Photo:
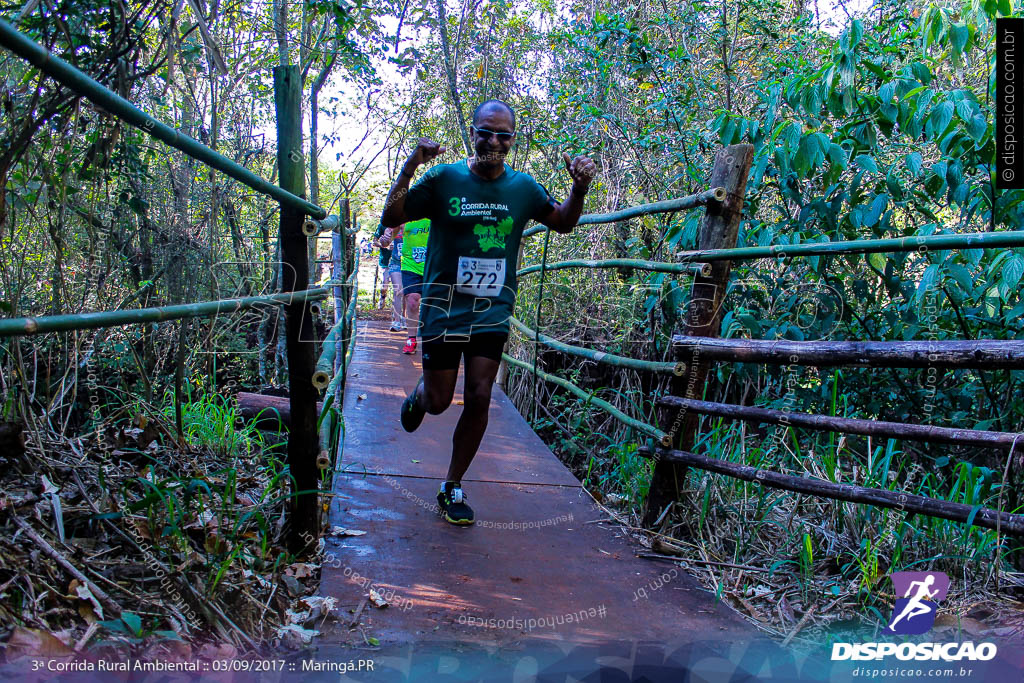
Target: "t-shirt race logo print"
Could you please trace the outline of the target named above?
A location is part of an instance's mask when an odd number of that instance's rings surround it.
[[[427,244],[408,244],[409,258],[402,261],[402,269],[421,267],[424,280],[420,330],[425,339],[490,331],[507,334],[515,308],[517,288],[516,268],[522,232],[529,219],[548,213],[553,202],[547,190],[528,175],[507,167],[497,179],[486,179],[473,174],[466,160],[454,163],[434,166],[410,189],[405,200],[406,240],[415,232],[413,222],[421,220],[430,224]],[[417,260],[425,255],[423,264]]]
[[[474,232],[478,237],[479,248],[483,251],[487,251],[493,249],[504,249],[507,236],[511,233],[513,226],[513,218],[507,217],[495,225],[490,225],[486,226],[479,224],[474,225]]]

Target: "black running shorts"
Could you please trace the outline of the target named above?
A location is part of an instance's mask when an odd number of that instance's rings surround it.
[[[403,270],[401,274],[403,289],[402,294],[407,296],[413,294],[418,294],[422,295],[423,283],[423,276],[414,272]]]
[[[466,358],[481,356],[500,362],[502,353],[508,338],[508,333],[492,332],[482,332],[466,337],[440,337],[430,340],[423,341],[421,347],[423,368],[433,370],[458,369],[463,354]]]

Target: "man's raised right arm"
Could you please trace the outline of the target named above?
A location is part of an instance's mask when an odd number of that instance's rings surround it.
[[[386,227],[394,227],[408,221],[405,211],[405,201],[409,191],[409,186],[417,168],[424,163],[428,162],[445,152],[446,148],[427,138],[420,138],[416,147],[404,164],[398,176],[390,189],[380,221]]]

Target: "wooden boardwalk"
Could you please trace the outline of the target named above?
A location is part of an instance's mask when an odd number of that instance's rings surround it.
[[[440,416],[428,415],[415,434],[406,434],[397,420],[401,403],[420,375],[419,355],[402,355],[403,334],[389,332],[384,322],[361,322],[344,400],[345,432],[341,465],[345,472],[336,478],[329,523],[366,534],[328,537],[322,583],[324,595],[338,597],[342,609],[355,609],[370,586],[391,599],[388,609],[363,608],[359,630],[341,624],[321,638],[321,645],[364,645],[364,636],[378,639],[382,646],[429,641],[509,647],[534,639],[584,643],[631,641],[675,641],[681,638],[750,639],[755,630],[672,564],[635,558],[637,549],[591,500],[572,473],[560,463],[496,386],[493,397],[488,432],[463,484],[478,521],[473,527],[456,527],[444,522],[436,511],[436,494],[448,466],[453,429],[461,411],[461,378],[453,405]]]

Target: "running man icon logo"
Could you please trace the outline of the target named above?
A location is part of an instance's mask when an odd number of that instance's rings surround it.
[[[945,599],[950,585],[950,578],[942,572],[921,572],[906,571],[891,574],[896,595],[904,596],[896,600],[890,621],[883,633],[908,635],[923,634],[933,626],[939,601]]]

